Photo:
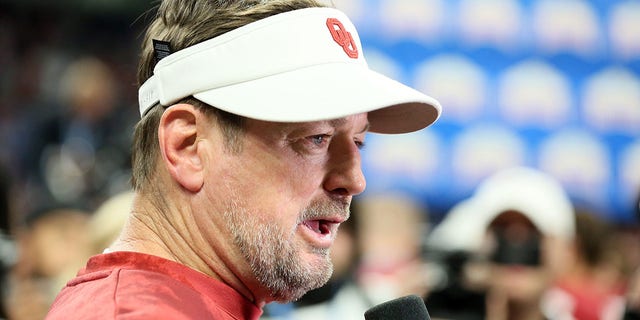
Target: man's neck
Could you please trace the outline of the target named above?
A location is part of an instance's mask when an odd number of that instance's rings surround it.
[[[164,212],[160,212],[159,207],[153,204],[142,196],[137,195],[130,215],[118,239],[109,247],[109,251],[128,251],[144,253],[156,256],[182,264],[188,267],[227,284],[255,303],[259,306],[265,304],[256,302],[253,294],[236,275],[233,271],[226,266],[223,259],[219,257],[215,249],[208,245],[200,233],[189,232],[187,225],[194,223],[189,212],[190,206],[182,206],[179,210],[175,207],[167,205],[162,208]]]

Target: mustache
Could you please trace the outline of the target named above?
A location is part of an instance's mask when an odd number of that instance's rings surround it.
[[[323,201],[317,200],[319,201],[314,201],[301,212],[298,223],[308,220],[317,220],[329,217],[334,217],[337,213],[342,220],[347,220],[350,216],[350,200],[327,200]]]

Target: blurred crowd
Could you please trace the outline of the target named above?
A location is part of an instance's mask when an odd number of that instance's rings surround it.
[[[428,202],[397,192],[367,194],[354,200],[351,219],[341,227],[331,255],[336,269],[330,282],[293,303],[267,305],[264,319],[358,319],[372,306],[403,295],[416,294],[424,298],[433,319],[538,319],[619,320],[640,319],[640,225],[614,225],[592,208],[575,207],[557,180],[531,168],[513,168],[501,171],[483,181],[472,196],[454,205],[440,221],[432,221]],[[42,319],[59,289],[83,266],[89,256],[102,252],[117,235],[131,205],[129,150],[133,125],[137,119],[134,70],[137,41],[130,22],[135,19],[89,14],[83,24],[69,23],[68,19],[79,19],[77,15],[49,15],[46,7],[38,9],[0,4],[0,154],[0,291],[1,295],[0,316],[7,319]],[[76,30],[76,25],[87,25],[87,30]]]
[[[1,1],[0,7],[0,265],[2,272],[0,291],[3,297],[0,312],[4,319],[42,319],[58,290],[85,262],[88,256],[101,251],[92,249],[100,234],[107,231],[108,221],[97,222],[103,227],[92,229],[100,215],[96,212],[108,199],[128,192],[130,175],[130,149],[133,126],[137,120],[135,76],[137,41],[136,26],[131,23],[141,12],[121,12],[117,15],[87,7],[25,2]],[[126,207],[117,211],[128,212]]]
[[[126,188],[129,174],[129,151],[133,124],[137,121],[135,75],[137,41],[130,25],[132,20],[125,17],[74,12],[73,8],[0,4],[0,102],[0,164],[7,172],[13,190],[14,222],[22,221],[27,214],[51,203],[63,203],[92,209],[108,197]]]

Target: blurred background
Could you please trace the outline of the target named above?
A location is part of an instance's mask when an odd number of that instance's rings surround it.
[[[439,99],[445,108],[441,119],[430,129],[408,138],[392,139],[373,137],[367,149],[366,168],[369,174],[369,190],[401,187],[427,200],[434,213],[444,211],[454,203],[470,194],[479,181],[502,168],[519,165],[538,168],[558,178],[576,202],[598,209],[607,219],[621,223],[632,222],[640,180],[640,1],[526,0],[424,0],[372,1],[344,1],[360,32],[371,66]]]
[[[428,270],[411,289],[442,306],[461,300],[478,307],[468,313],[486,315],[485,296],[490,290],[477,267],[472,285],[463,285],[451,279],[461,276],[468,260],[485,249],[444,245],[458,240],[433,240],[431,235],[470,198],[477,200],[478,187],[490,177],[514,167],[527,167],[561,185],[560,198],[570,201],[570,207],[597,221],[605,234],[620,235],[613,240],[599,238],[590,242],[615,242],[612,247],[592,249],[616,253],[616,280],[605,291],[622,298],[629,290],[632,272],[640,265],[638,201],[640,186],[640,0],[334,0],[335,5],[346,12],[357,26],[370,67],[437,98],[444,105],[441,119],[429,129],[403,136],[369,135],[362,162],[368,184],[360,211],[420,212],[417,217],[408,214],[407,225],[391,233],[387,248],[371,249],[375,237],[353,234],[362,244],[346,258],[359,264],[347,264],[344,272],[375,288],[361,307],[392,297],[387,285],[371,285],[396,268],[389,254],[402,255],[391,243],[407,250],[407,257],[419,256],[419,267]],[[34,292],[43,292],[43,306],[89,254],[102,251],[92,247],[96,212],[109,199],[128,197],[124,203],[109,210],[127,211],[130,173],[129,154],[133,125],[138,121],[136,79],[137,53],[146,23],[152,18],[154,2],[117,0],[0,0],[0,181],[3,240],[0,249],[5,268],[11,273],[3,286],[9,307],[33,302]],[[488,230],[505,224],[501,215],[514,207],[456,221],[468,221]],[[531,221],[537,206],[519,207],[537,238],[548,233],[541,221]],[[56,268],[39,266],[53,244],[60,244],[56,252],[76,252],[65,259],[59,255]],[[568,242],[581,232],[579,215],[570,215],[564,236]],[[333,298],[345,279],[334,288],[298,304],[305,305]],[[518,260],[517,264],[540,265],[537,245],[525,248],[538,258]],[[511,188],[504,198],[516,197],[515,191],[536,200],[533,189]],[[465,319],[462,315],[428,306],[444,318]],[[34,312],[23,317],[13,312],[14,319],[39,319],[35,308],[18,308]],[[386,198],[391,194],[402,199],[400,207],[377,203],[396,203]],[[412,240],[406,226],[418,226],[416,239]],[[291,314],[276,306],[271,315]],[[352,230],[376,230],[376,223]],[[509,214],[509,221],[520,221],[523,215]],[[40,231],[42,223],[57,231]],[[403,272],[415,267],[402,263]],[[405,234],[404,240],[392,236]],[[505,262],[512,256],[495,260]]]

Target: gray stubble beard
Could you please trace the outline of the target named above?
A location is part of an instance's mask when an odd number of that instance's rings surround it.
[[[293,226],[293,230],[286,230],[277,225],[261,220],[258,215],[247,211],[241,200],[237,198],[230,201],[224,215],[235,245],[248,263],[257,281],[270,292],[272,300],[280,302],[287,302],[297,300],[307,292],[323,285],[328,281],[333,271],[333,265],[330,259],[330,250],[325,248],[311,248],[311,252],[322,259],[319,263],[305,263],[300,256],[300,252],[294,246],[293,241],[297,226]],[[335,202],[313,202],[301,213],[298,222],[322,216],[325,212],[342,212],[348,216],[348,204]]]

